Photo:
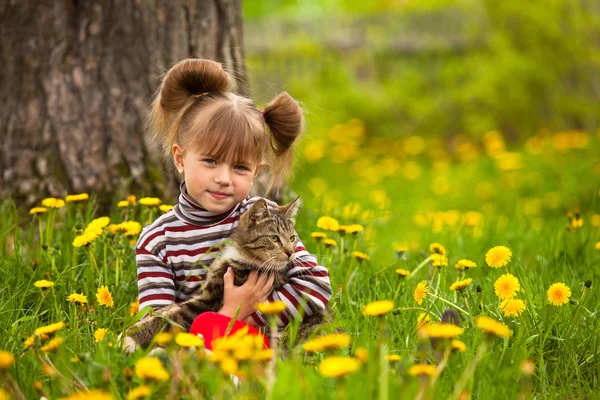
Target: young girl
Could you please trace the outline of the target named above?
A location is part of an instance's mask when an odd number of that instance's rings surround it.
[[[232,80],[219,63],[198,59],[187,59],[178,63],[167,72],[152,105],[148,121],[154,139],[161,144],[166,157],[172,158],[176,169],[183,177],[178,205],[144,229],[137,243],[136,256],[140,309],[146,306],[156,309],[188,299],[200,291],[209,266],[218,254],[214,252],[238,225],[240,217],[260,198],[249,194],[252,183],[264,165],[268,165],[272,175],[271,186],[286,176],[291,168],[293,142],[301,133],[303,125],[302,111],[297,102],[286,93],[279,94],[263,111],[258,110],[253,101],[230,92]],[[299,315],[300,310],[309,315],[325,307],[332,294],[327,269],[318,265],[315,257],[307,252],[302,242],[298,240],[293,267],[289,272],[290,284],[268,296],[268,301],[284,301],[288,308],[279,316],[278,325],[284,326]],[[256,309],[257,304],[266,300],[273,284],[273,277],[251,274],[244,286],[233,286],[233,273],[230,269],[225,276],[224,304],[219,313],[233,318],[239,307],[237,318],[255,326],[266,325],[266,321]],[[268,201],[270,207],[277,207],[275,203]]]

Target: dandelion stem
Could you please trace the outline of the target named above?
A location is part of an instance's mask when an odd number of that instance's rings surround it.
[[[457,310],[470,317],[470,314],[466,311],[461,308],[457,305],[432,293],[428,293],[428,296],[430,296],[447,304],[457,309]]]
[[[462,374],[453,391],[452,398],[457,399],[460,395],[467,384],[473,375],[478,364],[484,356],[487,351],[488,345],[488,339],[486,338],[480,345],[475,356],[469,365],[465,369]]]
[[[411,277],[416,275],[416,273],[426,265],[430,261],[430,257],[428,257],[420,263],[410,274]]]

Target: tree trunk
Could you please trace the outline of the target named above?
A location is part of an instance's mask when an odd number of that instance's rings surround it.
[[[145,138],[144,120],[153,94],[160,84],[160,76],[172,65],[184,58],[195,57],[217,60],[236,78],[238,94],[246,95],[248,90],[244,58],[241,0],[0,0],[0,103],[0,195],[13,197],[20,205],[30,206],[45,196],[63,196],[68,193],[97,192],[104,201],[110,201],[114,193],[127,194],[131,192],[149,195],[173,195],[176,180],[159,161],[158,152]]]

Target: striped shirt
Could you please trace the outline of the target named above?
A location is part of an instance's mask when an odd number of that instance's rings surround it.
[[[221,214],[209,212],[188,195],[184,184],[182,184],[178,204],[171,210],[157,219],[143,230],[138,240],[136,248],[136,259],[140,310],[147,305],[157,309],[173,303],[186,300],[200,292],[202,283],[206,279],[208,268],[220,251],[224,241],[231,235],[239,223],[240,216],[250,208],[260,197],[256,196],[249,196],[231,209]],[[278,326],[285,326],[303,311],[305,315],[311,315],[314,311],[325,308],[332,294],[328,272],[325,267],[318,265],[316,257],[308,253],[302,242],[298,240],[294,265],[288,272],[289,283],[284,286],[281,291],[273,292],[267,301],[283,301],[288,308],[278,317]],[[251,315],[257,324],[266,325],[266,321],[258,311]],[[277,203],[267,200],[269,207],[277,207]]]

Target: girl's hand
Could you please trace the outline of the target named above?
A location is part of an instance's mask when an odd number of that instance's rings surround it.
[[[251,271],[245,283],[241,286],[234,286],[234,280],[235,274],[230,266],[224,276],[224,293],[223,306],[217,313],[233,318],[239,306],[240,309],[236,319],[240,320],[245,320],[256,311],[258,304],[266,301],[272,289],[274,278],[274,274],[263,274],[259,276],[257,271]]]

